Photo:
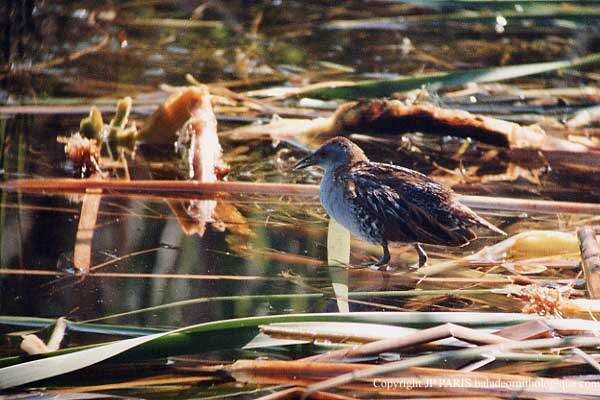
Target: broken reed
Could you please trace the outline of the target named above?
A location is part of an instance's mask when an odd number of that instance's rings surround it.
[[[193,194],[197,195],[218,194],[242,194],[313,197],[319,194],[319,185],[242,182],[216,182],[206,183],[190,181],[158,180],[139,180],[135,181],[115,180],[105,180],[99,181],[56,178],[58,179],[30,179],[14,180],[0,183],[0,189],[25,192],[59,193],[64,192],[83,192],[90,189],[97,189],[120,193],[169,194]],[[550,213],[591,214],[600,214],[600,204],[498,197],[459,195],[460,202],[472,208],[508,211]]]

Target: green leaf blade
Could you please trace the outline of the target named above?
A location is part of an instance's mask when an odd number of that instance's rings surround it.
[[[569,68],[575,68],[600,64],[600,53],[595,53],[590,55],[572,60],[557,61],[488,68],[481,68],[464,71],[438,73],[387,80],[373,80],[357,82],[353,85],[321,88],[302,93],[302,96],[330,100],[336,99],[353,100],[360,98],[384,97],[396,92],[402,92],[421,88],[425,85],[429,85],[431,89],[436,90],[443,88],[458,86],[472,82],[479,83],[485,83],[501,81],[539,74]]]

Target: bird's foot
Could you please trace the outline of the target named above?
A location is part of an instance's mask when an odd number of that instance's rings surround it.
[[[427,262],[422,264],[418,262],[417,263],[411,264],[407,267],[411,270],[415,270],[415,271],[423,267],[428,266]]]
[[[365,262],[360,265],[364,267],[372,270],[385,271],[391,271],[392,269],[389,263],[390,262],[381,263],[383,262],[380,261],[376,262]]]
[[[391,266],[388,264],[382,265],[374,264],[369,267],[369,268],[377,271],[388,272],[392,271],[393,270]]]
[[[416,243],[414,246],[416,251],[418,255],[418,263],[409,267],[412,269],[418,269],[422,267],[427,265],[428,258],[427,254],[421,246],[420,244]]]
[[[389,264],[388,263],[384,264],[380,264],[379,262],[368,261],[360,264],[361,267],[366,268],[373,270],[377,270],[384,271],[388,269],[389,268]]]
[[[375,263],[371,262],[363,263],[362,266],[372,269],[382,271],[391,271],[390,264],[390,255],[389,250],[386,243],[382,244],[383,250],[383,256]]]
[[[379,271],[388,272],[393,271],[393,267],[392,269],[391,265],[387,264],[382,265],[374,264],[372,268],[377,270]]]

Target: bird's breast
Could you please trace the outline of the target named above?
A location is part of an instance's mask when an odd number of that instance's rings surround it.
[[[323,207],[330,217],[331,217],[342,223],[339,218],[341,214],[339,210],[341,206],[340,202],[343,198],[343,188],[335,182],[334,178],[332,173],[326,173],[321,181],[320,190],[320,200]]]
[[[329,216],[345,227],[354,235],[372,242],[373,238],[364,230],[364,224],[359,213],[356,212],[356,205],[348,196],[346,192],[344,183],[335,178],[333,174],[326,173],[321,181],[320,192],[320,200],[323,207]]]

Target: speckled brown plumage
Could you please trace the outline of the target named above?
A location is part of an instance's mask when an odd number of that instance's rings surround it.
[[[384,250],[384,257],[375,265],[386,265],[389,261],[388,245],[390,242],[413,243],[419,255],[419,264],[424,265],[427,256],[419,244],[454,246],[465,245],[477,237],[473,228],[480,226],[501,234],[505,233],[459,202],[454,192],[449,188],[416,171],[389,164],[370,162],[360,148],[347,139],[338,136],[326,143],[310,156],[300,162],[298,166],[318,165],[326,169],[321,185],[321,203],[330,216],[346,227],[354,234],[372,243],[380,244]]]

